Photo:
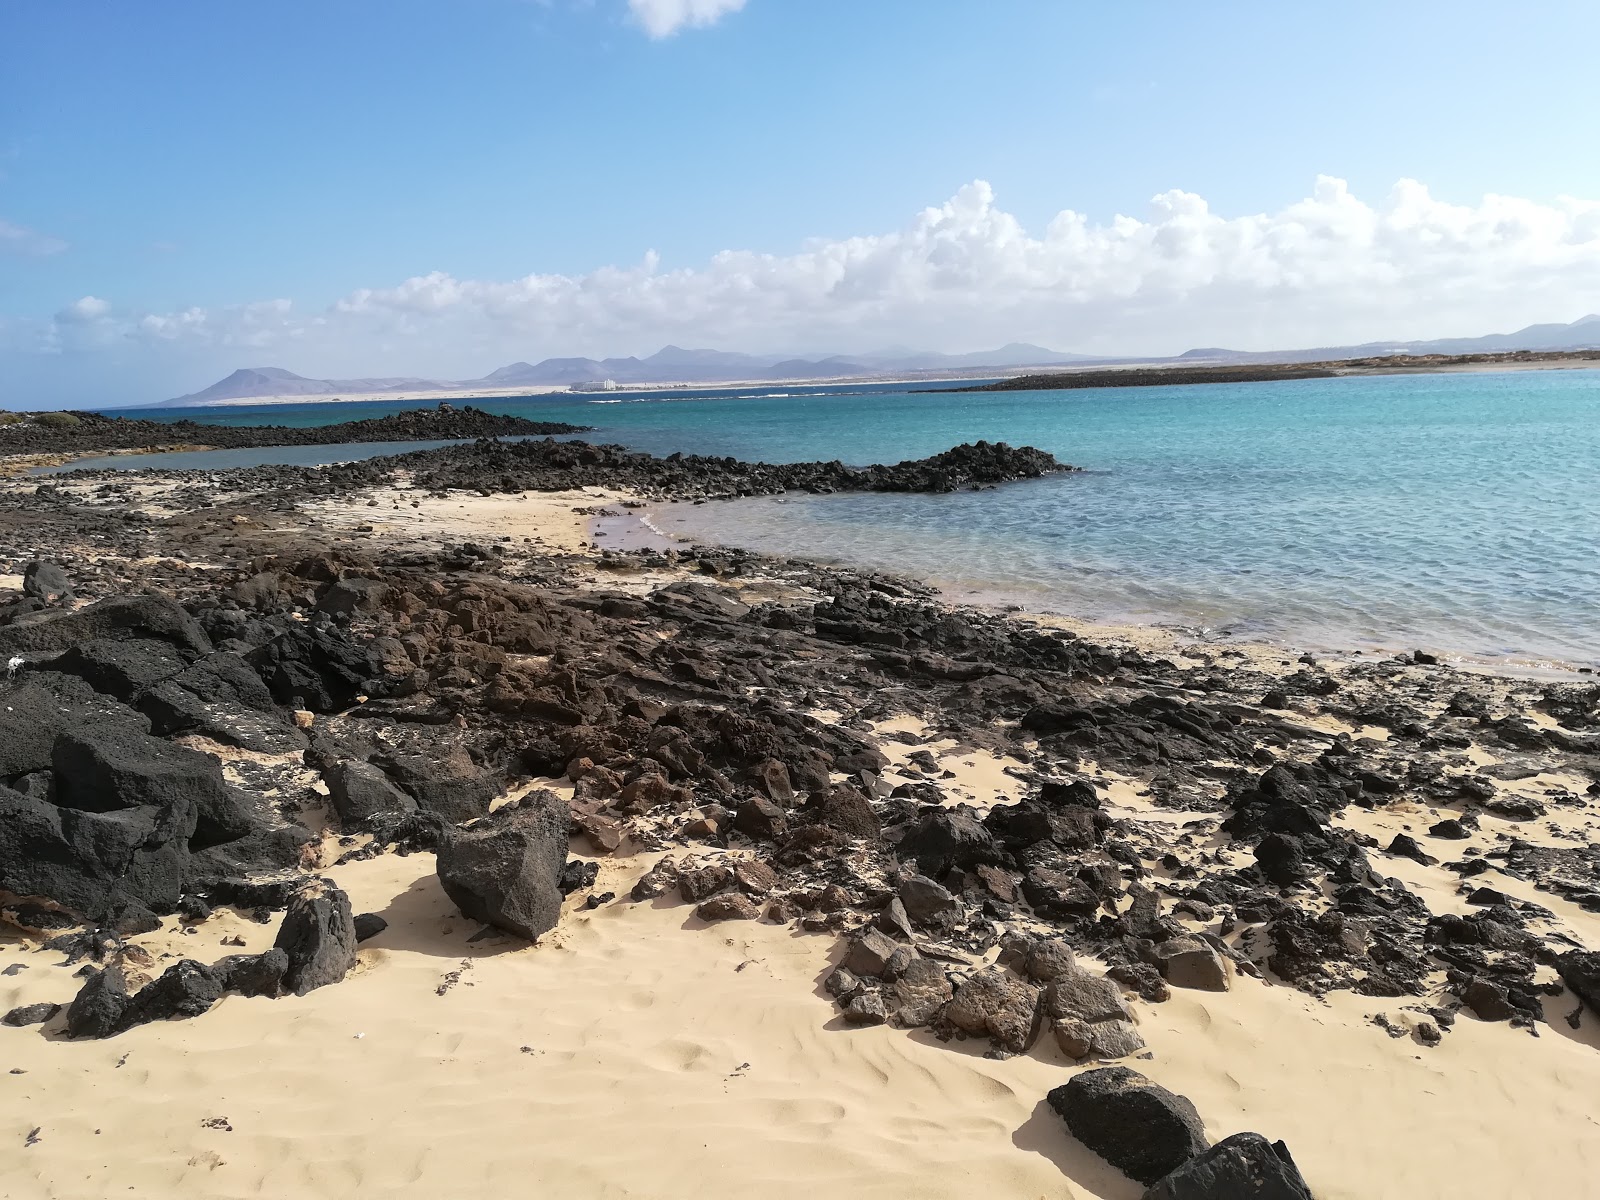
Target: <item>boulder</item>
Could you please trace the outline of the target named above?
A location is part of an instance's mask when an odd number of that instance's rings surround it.
[[[23,595],[50,604],[72,597],[73,588],[71,581],[65,570],[56,563],[41,559],[36,559],[29,562],[23,573]]]
[[[753,797],[739,805],[735,811],[735,829],[756,841],[777,841],[787,832],[788,825],[785,813],[775,802],[765,797]]]
[[[920,925],[936,925],[957,915],[960,910],[960,903],[948,889],[923,875],[910,875],[902,878],[897,888],[897,895],[912,923]]]
[[[119,1031],[131,998],[127,990],[127,980],[120,966],[112,964],[89,978],[82,986],[68,1008],[64,1029],[68,1037],[75,1038],[105,1038]]]
[[[1172,986],[1191,989],[1219,992],[1229,990],[1231,972],[1228,964],[1212,945],[1197,937],[1183,936],[1160,943],[1154,948],[1153,955],[1164,979]]]
[[[899,947],[895,941],[876,928],[867,928],[849,942],[841,964],[856,975],[863,977],[876,977],[881,975]]]
[[[996,861],[999,850],[990,832],[971,811],[941,810],[924,814],[913,829],[904,836],[895,850],[901,861],[914,860],[923,876],[936,876],[953,867],[965,868]]]
[[[679,868],[671,859],[662,859],[637,880],[630,893],[635,902],[658,898],[677,887],[679,882]]]
[[[695,910],[700,919],[710,922],[726,920],[754,920],[760,917],[760,909],[749,897],[737,892],[729,892],[714,896],[700,903]]]
[[[161,596],[107,599],[77,610],[0,628],[0,659],[35,652],[61,651],[101,637],[122,640],[147,638],[160,640],[198,656],[211,652],[212,644],[196,620],[178,604]]]
[[[1561,978],[1577,997],[1595,1013],[1600,1013],[1600,952],[1588,951],[1570,951],[1557,957],[1556,966]]]
[[[45,1023],[54,1018],[61,1011],[62,1005],[55,1003],[44,1002],[13,1008],[0,1018],[0,1023],[12,1027],[23,1027]]]
[[[1089,1023],[1072,1019],[1051,1021],[1052,1033],[1059,1047],[1068,1057],[1078,1060],[1088,1059],[1111,1060],[1123,1058],[1144,1048],[1146,1044],[1137,1028],[1130,1022],[1117,1020]]]
[[[1025,1053],[1039,1034],[1042,990],[997,967],[976,973],[956,988],[941,1017],[941,1022],[951,1029],[972,1036],[987,1036],[999,1050],[1014,1054]]]
[[[223,981],[214,969],[184,958],[170,967],[160,977],[145,986],[134,995],[124,1010],[120,1028],[125,1029],[159,1020],[192,1018],[204,1014],[220,999],[224,991]]]
[[[379,914],[373,913],[364,913],[354,916],[354,927],[358,942],[364,942],[386,930],[388,926],[387,920]]]
[[[417,802],[408,794],[397,788],[377,766],[358,760],[343,760],[333,764],[322,772],[328,787],[330,803],[339,819],[341,828],[347,831],[361,830],[387,820],[397,820],[417,810]]]
[[[58,737],[52,751],[56,802],[60,807],[100,813],[146,807],[166,813],[175,827],[188,826],[184,839],[190,835],[202,809],[228,805],[220,762],[212,756],[181,747],[151,736],[119,728],[67,732]]]
[[[932,1024],[953,994],[953,988],[943,968],[933,960],[916,955],[899,973],[887,990],[892,1000],[894,1022],[904,1028],[914,1028]]]
[[[880,993],[872,991],[861,991],[854,995],[845,1005],[842,1011],[846,1022],[853,1025],[864,1026],[884,1024],[888,1018],[888,1010]]]
[[[119,639],[97,638],[72,646],[49,663],[50,670],[82,678],[96,690],[126,703],[185,669],[188,661],[172,643],[155,639]]]
[[[1106,1067],[1085,1071],[1048,1093],[1048,1103],[1063,1118],[1072,1134],[1088,1148],[1132,1178],[1149,1186],[1209,1149],[1202,1122],[1192,1103],[1126,1067]]]
[[[283,989],[300,997],[314,989],[341,981],[355,963],[357,942],[350,902],[347,895],[329,880],[313,878],[295,889],[289,899],[287,910],[275,940],[275,947],[286,954],[288,961],[283,977]]]
[[[541,789],[505,806],[465,830],[448,830],[437,851],[437,873],[445,892],[465,915],[533,941],[553,928],[559,920],[562,897],[560,882],[568,854],[568,806],[552,792]]]
[[[63,807],[0,786],[0,889],[17,895],[44,897],[93,920],[103,918],[119,907],[130,905],[170,912],[184,891],[190,862],[187,840],[194,830],[195,814],[191,806],[176,813],[146,806],[101,814]]]
[[[1090,1023],[1114,1020],[1131,1021],[1132,1016],[1119,986],[1108,978],[1094,976],[1081,968],[1075,966],[1054,976],[1047,985],[1044,998],[1045,1015],[1051,1020],[1074,1019]]]
[[[1271,1143],[1256,1133],[1242,1133],[1228,1137],[1210,1149],[1190,1159],[1146,1190],[1141,1200],[1312,1200],[1312,1195],[1283,1141]]]
[[[435,814],[454,825],[487,816],[493,801],[504,788],[504,779],[479,767],[462,746],[448,746],[426,754],[395,754],[381,757],[376,760],[415,801],[419,810]]]
[[[226,956],[213,965],[213,970],[221,981],[224,991],[250,997],[277,997],[290,964],[289,954],[283,949],[275,947],[258,954],[245,954]]]

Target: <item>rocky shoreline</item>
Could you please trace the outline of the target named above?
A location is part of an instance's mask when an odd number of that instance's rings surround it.
[[[1343,991],[1384,1004],[1370,1036],[1408,1040],[1424,1055],[1465,1019],[1547,1034],[1600,1021],[1600,962],[1582,922],[1600,909],[1600,858],[1590,826],[1600,783],[1600,687],[1467,675],[1418,654],[1367,663],[1243,662],[1211,647],[1165,657],[1070,635],[1022,617],[947,606],[918,582],[724,550],[553,553],[520,541],[407,541],[379,527],[384,495],[465,497],[598,488],[682,501],[801,488],[949,492],[1070,470],[1039,451],[980,443],[897,467],[774,466],[541,441],[486,442],[320,469],[266,468],[161,478],[83,473],[0,492],[0,550],[22,577],[0,600],[0,699],[8,732],[0,758],[0,914],[34,946],[86,969],[78,991],[3,1018],[54,1036],[108,1037],[159,1019],[202,1017],[223,995],[300,996],[343,979],[383,919],[355,911],[333,877],[379,855],[432,854],[440,887],[486,938],[540,940],[582,910],[676,901],[706,924],[762,920],[837,942],[823,986],[846,1026],[892,1025],[1009,1056],[1053,1048],[1079,1065],[1146,1054],[1141,1026],[1177,993],[1285,986],[1319,998]],[[1311,1195],[1286,1147],[1250,1133],[1211,1143],[1194,1105],[1125,1066],[1072,1073],[1047,1101],[1076,1140],[1162,1200]],[[174,919],[192,933],[227,908],[279,925],[274,947],[256,953],[154,960],[139,939]],[[962,799],[956,761],[977,755],[1002,769],[1005,791],[982,805]],[[601,868],[617,859],[639,865],[626,889],[599,890]]]
[[[227,449],[423,440],[442,440],[585,433],[590,427],[491,414],[470,405],[458,407],[443,402],[435,408],[420,408],[375,418],[306,427],[207,424],[184,419],[168,422],[112,416],[96,412],[2,414],[16,420],[0,421],[0,457],[50,455],[82,456],[97,453],[153,451],[177,447]]]

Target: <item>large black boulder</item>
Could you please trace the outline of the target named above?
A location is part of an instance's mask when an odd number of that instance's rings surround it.
[[[188,839],[194,830],[195,809],[191,806],[177,812],[146,806],[105,813],[58,807],[46,800],[0,787],[0,889],[17,895],[47,898],[90,919],[100,919],[123,905],[134,904],[159,911],[171,911],[183,893],[189,860]]]
[[[24,571],[22,592],[25,596],[50,603],[71,597],[73,588],[70,578],[62,567],[48,560],[36,559],[29,562]]]
[[[1570,951],[1559,956],[1556,961],[1557,970],[1562,980],[1590,1010],[1600,1015],[1600,952],[1588,951]]]
[[[123,1028],[124,1017],[131,1000],[127,990],[127,980],[120,967],[112,964],[89,978],[68,1007],[64,1028],[67,1035],[73,1038],[102,1038],[111,1036]]]
[[[129,639],[97,638],[75,645],[49,662],[49,670],[82,678],[97,691],[127,703],[146,690],[182,672],[188,664],[181,652],[169,642],[149,638]]]
[[[159,1020],[192,1018],[206,1013],[221,997],[224,990],[223,982],[214,969],[192,960],[183,959],[171,966],[159,977],[139,990],[124,1009],[118,1031]]]
[[[478,767],[463,747],[442,748],[430,754],[388,754],[379,756],[377,761],[415,802],[414,808],[436,815],[452,824],[459,824],[486,816],[493,801],[504,788],[504,780]]]
[[[171,814],[175,824],[187,824],[193,833],[193,821],[203,809],[211,809],[228,804],[220,762],[214,757],[151,736],[120,730],[85,730],[61,734],[52,750],[52,762],[55,778],[55,802],[61,806],[87,812],[110,812],[148,806]]]
[[[287,955],[288,961],[283,977],[283,989],[300,997],[314,989],[341,981],[355,963],[357,939],[350,902],[347,895],[329,880],[314,878],[299,886],[290,896],[286,913],[274,944]]]
[[[1313,1200],[1311,1193],[1283,1142],[1271,1143],[1256,1133],[1242,1133],[1228,1137],[1209,1150],[1191,1159],[1146,1190],[1141,1200]]]
[[[352,759],[336,762],[324,771],[331,805],[338,817],[342,829],[351,832],[369,827],[384,820],[395,820],[418,810],[416,801],[393,784],[384,772],[370,763]]]
[[[285,950],[275,947],[258,954],[245,954],[226,956],[213,965],[212,969],[219,978],[225,991],[251,997],[274,997],[278,995],[289,967],[289,956]]]
[[[902,861],[914,859],[921,874],[935,879],[952,867],[965,868],[995,861],[1000,850],[991,833],[970,810],[955,809],[924,813],[915,827],[903,837],[896,848],[897,857]]]
[[[198,656],[212,651],[210,640],[193,616],[169,598],[155,596],[108,599],[71,612],[54,611],[0,628],[0,657],[41,652],[63,651],[96,639],[134,640],[148,638],[164,641]]]
[[[279,704],[328,714],[352,707],[360,694],[372,695],[381,687],[380,672],[367,649],[356,642],[348,632],[325,620],[309,624],[292,624],[271,641],[251,651],[248,659]]]
[[[1201,1120],[1191,1101],[1171,1092],[1127,1067],[1107,1067],[1083,1072],[1048,1093],[1048,1103],[1063,1118],[1072,1134],[1091,1150],[1138,1182],[1153,1184],[1209,1148]]]
[[[533,941],[558,923],[562,899],[560,884],[567,858],[570,815],[566,804],[552,792],[540,790],[503,807],[468,829],[447,831],[437,850],[437,873],[445,892],[465,915]]]
[[[96,692],[79,677],[47,672],[30,672],[13,684],[0,687],[0,780],[13,780],[28,773],[50,770],[55,741],[63,732],[118,729],[139,733],[148,732],[148,722],[136,713]]]

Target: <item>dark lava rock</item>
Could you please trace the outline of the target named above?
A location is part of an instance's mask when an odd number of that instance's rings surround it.
[[[1561,978],[1580,1000],[1596,1013],[1600,1013],[1600,952],[1588,951],[1572,951],[1558,956],[1556,966]]]
[[[437,874],[446,893],[465,915],[533,941],[558,924],[562,897],[560,886],[568,852],[569,809],[554,793],[541,789],[505,806],[468,829],[449,831],[437,850]]]
[[[1410,858],[1424,865],[1433,865],[1437,860],[1427,854],[1416,840],[1405,834],[1397,834],[1387,848],[1387,853]]]
[[[54,1018],[61,1010],[61,1004],[45,1002],[13,1008],[0,1018],[0,1022],[7,1026],[20,1027],[42,1024]]]
[[[69,1006],[64,1028],[67,1036],[74,1038],[107,1038],[119,1031],[130,1002],[126,979],[120,967],[112,964],[88,979]]]
[[[173,811],[144,806],[105,814],[62,807],[0,787],[0,887],[19,896],[43,896],[88,917],[99,918],[128,903],[170,911],[183,892],[189,857],[187,840],[194,832],[196,816],[192,804]]]
[[[364,913],[354,916],[354,926],[357,942],[364,942],[381,933],[389,927],[386,919],[375,913]]]
[[[23,595],[50,603],[71,597],[73,589],[71,581],[65,570],[57,564],[48,560],[36,559],[28,563],[23,575]]]
[[[47,651],[62,651],[99,638],[122,640],[145,638],[158,639],[199,656],[211,652],[212,644],[200,625],[188,612],[169,598],[154,596],[107,599],[83,608],[0,628],[0,656]]]
[[[787,832],[787,819],[782,808],[766,797],[754,797],[738,806],[735,817],[735,829],[756,841],[777,841]]]
[[[911,831],[907,833],[895,850],[901,860],[915,860],[919,871],[925,876],[936,877],[952,867],[963,868],[996,861],[998,849],[990,832],[971,811],[956,809],[925,813]]]
[[[275,940],[275,947],[287,953],[288,964],[283,981],[284,989],[300,997],[314,989],[341,981],[355,963],[357,941],[349,898],[341,889],[323,878],[314,878],[296,888],[290,897],[286,913]]]
[[[224,991],[224,983],[215,970],[192,960],[183,959],[169,967],[165,972],[134,995],[124,1011],[121,1028],[125,1029],[160,1020],[194,1018],[206,1012],[220,999]]]
[[[289,955],[285,950],[275,947],[258,954],[246,954],[226,956],[213,965],[213,969],[221,980],[224,990],[248,997],[277,997],[290,964]]]
[[[1312,1200],[1311,1193],[1283,1141],[1271,1143],[1256,1133],[1242,1133],[1231,1136],[1188,1161],[1147,1190],[1141,1200]]]
[[[1209,1149],[1200,1116],[1190,1101],[1154,1083],[1137,1072],[1125,1067],[1106,1067],[1083,1072],[1050,1092],[1047,1100],[1079,1141],[1130,1177],[1149,1186]]]
[[[331,804],[339,818],[341,827],[348,831],[360,830],[385,819],[396,820],[416,811],[416,801],[393,784],[383,771],[369,763],[358,760],[345,760],[334,764],[324,771]]]

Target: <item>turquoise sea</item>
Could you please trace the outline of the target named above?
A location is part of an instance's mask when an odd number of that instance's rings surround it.
[[[954,598],[977,596],[1094,618],[1156,621],[1331,649],[1424,647],[1478,657],[1600,663],[1600,370],[1344,378],[1235,385],[1038,392],[914,394],[903,388],[758,388],[736,393],[637,393],[482,401],[486,409],[598,426],[596,437],[654,452],[684,451],[778,461],[833,459],[862,463],[920,457],[977,438],[1040,446],[1085,472],[956,496],[798,496],[661,509],[655,520],[669,534],[919,574],[941,582]],[[380,404],[139,411],[142,416],[251,423],[318,424],[412,407]],[[112,459],[117,466],[199,465],[249,461],[331,461],[393,448],[311,448]]]

